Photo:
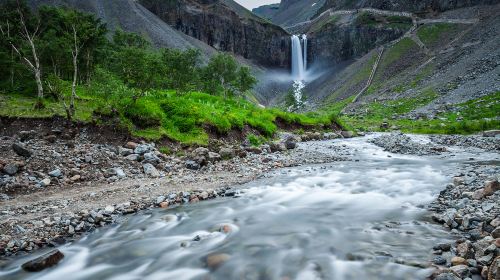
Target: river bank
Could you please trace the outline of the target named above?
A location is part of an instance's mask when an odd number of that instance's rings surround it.
[[[462,199],[469,195],[466,190],[479,189],[485,181],[494,179],[498,172],[498,139],[479,136],[464,137],[459,135],[452,139],[455,145],[445,144],[451,142],[450,136],[413,136],[409,139],[399,134],[369,135],[368,137],[353,142],[343,140],[330,140],[302,142],[290,141],[290,135],[283,135],[279,149],[265,146],[258,149],[251,147],[245,150],[246,157],[236,156],[229,160],[209,162],[199,170],[187,168],[187,161],[202,162],[197,156],[209,157],[208,151],[200,149],[181,161],[170,175],[160,174],[158,178],[145,177],[141,174],[133,178],[121,179],[108,183],[108,179],[118,175],[104,177],[106,181],[87,185],[48,189],[43,191],[17,195],[13,199],[1,201],[2,213],[8,220],[1,229],[11,239],[3,245],[14,244],[6,255],[20,250],[30,252],[45,244],[36,244],[34,240],[46,240],[47,244],[54,246],[76,239],[81,235],[103,225],[120,222],[124,218],[123,214],[135,213],[139,210],[170,206],[175,203],[196,202],[218,196],[239,196],[240,189],[232,187],[260,178],[272,180],[282,172],[290,172],[288,167],[303,165],[306,170],[336,170],[335,165],[323,165],[337,160],[341,166],[351,161],[353,168],[358,163],[365,161],[405,160],[426,151],[426,155],[437,160],[445,160],[451,164],[444,173],[455,185],[446,187],[444,180],[439,188],[444,189],[440,194],[438,189],[435,196],[427,196],[422,200],[432,202],[427,207],[437,221],[452,225],[451,235],[459,238],[457,242],[440,242],[435,245],[434,256],[421,257],[419,261],[402,259],[394,256],[392,262],[402,263],[407,266],[428,267],[433,264],[438,267],[436,279],[453,279],[459,275],[464,279],[472,274],[479,275],[488,266],[487,273],[496,273],[490,268],[499,250],[483,250],[484,255],[467,253],[462,262],[458,249],[466,240],[470,240],[472,249],[480,241],[488,246],[496,244],[494,222],[498,217],[498,192],[471,203]],[[352,261],[370,259],[370,255],[348,252]],[[389,151],[382,153],[361,143],[371,141]],[[338,136],[307,134],[303,140]],[[471,240],[469,230],[479,231],[476,240]],[[450,222],[439,218],[447,215],[455,209]],[[470,213],[483,213],[476,217],[463,219]],[[468,219],[471,227],[461,228],[463,222]],[[389,223],[390,228],[407,227]],[[491,262],[480,258],[491,255]],[[430,183],[424,186],[435,188]],[[405,153],[409,156],[397,156]],[[246,192],[246,187],[240,191]],[[456,179],[462,177],[467,180]]]

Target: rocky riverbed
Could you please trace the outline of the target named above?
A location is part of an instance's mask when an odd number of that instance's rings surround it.
[[[1,136],[0,147],[0,241],[0,254],[7,256],[19,252],[29,252],[45,246],[56,246],[78,237],[96,228],[119,221],[123,215],[135,213],[144,209],[205,200],[220,196],[235,196],[235,192],[228,187],[251,181],[271,170],[289,166],[345,160],[349,153],[345,147],[329,151],[323,149],[313,154],[314,146],[302,146],[299,142],[343,137],[341,133],[320,133],[309,132],[302,135],[283,134],[275,141],[256,147],[246,143],[239,145],[223,143],[211,149],[202,147],[182,150],[177,154],[166,155],[153,143],[127,141],[123,145],[95,143],[84,128],[75,132],[56,129],[42,132],[34,130],[22,131],[9,135]],[[343,133],[349,138],[350,133]]]
[[[365,146],[342,140],[323,141],[329,139],[342,137],[341,133],[307,133],[301,136],[284,134],[276,141],[257,148],[244,144],[186,150],[185,155],[163,155],[153,143],[125,142],[121,145],[103,145],[84,140],[74,141],[70,148],[63,138],[52,142],[44,138],[24,137],[25,131],[14,136],[4,137],[2,141],[3,170],[11,162],[23,162],[15,174],[2,177],[10,179],[1,187],[5,194],[4,199],[0,204],[2,221],[0,245],[5,256],[21,252],[30,252],[45,246],[57,246],[107,224],[118,223],[143,209],[169,208],[173,205],[198,202],[217,197],[238,197],[241,191],[234,187],[261,177],[273,178],[280,168],[302,165],[317,169],[314,165],[339,161],[344,163],[371,160],[380,161],[384,158],[404,156],[396,161],[417,155],[428,161],[433,158],[447,162],[456,169],[447,172],[450,184],[441,186],[435,201],[426,206],[436,223],[442,223],[449,231],[455,242],[437,242],[426,262],[399,259],[394,256],[393,262],[411,266],[435,268],[433,279],[464,279],[481,276],[485,279],[497,279],[498,275],[500,194],[498,182],[498,138],[477,136],[411,136],[400,134],[383,134],[369,135],[366,140],[388,151],[382,154]],[[384,222],[386,228],[404,232],[405,223]],[[26,192],[12,191],[16,182],[28,182]],[[364,255],[349,253],[351,260],[367,259]],[[78,170],[81,177],[77,180],[71,180],[73,170]],[[49,255],[44,261],[59,257],[57,251]],[[96,162],[86,163],[85,156],[90,154]],[[52,183],[42,186],[39,182],[48,178]],[[60,172],[59,176],[49,175],[57,168]],[[31,263],[25,270],[38,268]],[[55,151],[61,156],[48,156]],[[82,130],[79,139],[86,139]],[[148,172],[148,163],[155,172]],[[20,148],[28,150],[30,154],[22,152]],[[85,175],[94,171],[94,177]],[[410,176],[407,171],[400,176]],[[402,178],[401,184],[409,183]],[[226,232],[225,227],[221,227],[221,232]],[[392,255],[387,252],[385,258]],[[33,175],[37,180],[30,180]],[[380,230],[377,224],[374,229]]]
[[[428,208],[435,213],[432,217],[435,221],[442,224],[457,236],[457,242],[451,243],[437,244],[434,248],[434,256],[432,263],[437,268],[431,278],[438,279],[470,279],[474,276],[479,276],[483,279],[500,279],[500,177],[499,160],[482,160],[471,157],[470,162],[459,166],[456,175]],[[449,157],[453,156],[453,147],[460,147],[478,151],[490,151],[498,154],[500,150],[500,138],[496,137],[444,135],[434,135],[429,137],[428,141],[415,141],[415,139],[400,133],[393,133],[374,138],[371,142],[389,151],[406,154],[427,155],[431,154]],[[447,147],[452,147],[450,151]]]

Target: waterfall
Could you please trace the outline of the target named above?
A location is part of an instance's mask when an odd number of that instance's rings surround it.
[[[304,52],[303,50],[301,40],[298,35],[292,35],[291,39],[292,45],[292,78],[295,80],[304,80],[305,69],[306,67],[304,63],[307,60],[303,58],[307,56],[306,52],[307,50],[307,39],[305,35],[302,36],[302,40],[304,43]]]
[[[307,69],[307,48],[308,46],[307,35],[305,34],[302,35],[303,47],[303,65],[304,73]]]

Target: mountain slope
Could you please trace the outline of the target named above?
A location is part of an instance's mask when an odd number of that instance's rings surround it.
[[[83,11],[95,14],[104,21],[111,30],[119,28],[129,32],[135,32],[141,34],[153,42],[157,46],[181,49],[196,48],[201,50],[206,58],[216,52],[213,48],[202,42],[186,35],[174,29],[157,17],[134,0],[108,0],[104,1],[96,0],[29,0],[28,3],[31,7],[37,7],[43,5],[51,5],[72,7]]]
[[[184,0],[172,1],[150,0],[140,0],[141,4],[176,29],[186,34],[204,42],[218,50],[230,52],[269,67],[285,67],[289,65],[290,49],[289,34],[281,28],[253,14],[232,0]]]
[[[321,8],[324,4],[326,0],[315,0],[311,1],[297,0],[282,0],[280,4],[267,5],[259,7],[253,10],[254,13],[262,17],[270,20],[276,24],[284,27],[288,26],[311,19]]]

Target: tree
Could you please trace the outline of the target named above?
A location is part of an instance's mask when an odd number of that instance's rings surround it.
[[[176,49],[163,49],[162,54],[162,61],[165,65],[166,75],[168,79],[168,83],[170,87],[179,91],[180,92],[185,92],[194,89],[198,80],[198,74],[199,70],[198,65],[199,63],[200,51],[196,49],[189,49],[184,51]]]
[[[208,64],[203,71],[203,89],[207,92],[213,94],[218,94],[222,92],[225,97],[231,96],[237,93],[241,94],[251,89],[256,84],[256,79],[251,74],[249,68],[244,66],[239,67],[237,62],[231,55],[222,53],[211,58]]]
[[[0,26],[0,32],[14,52],[19,56],[21,60],[30,70],[34,75],[37,88],[37,94],[38,100],[35,107],[39,108],[43,106],[42,100],[44,96],[43,92],[42,73],[40,61],[37,49],[36,41],[41,32],[40,25],[40,18],[35,15],[31,15],[28,8],[25,3],[18,0],[14,3],[13,1],[9,1],[1,7],[2,13],[2,17],[4,20]],[[29,48],[29,51],[24,50]]]
[[[87,68],[89,68],[90,58],[104,39],[106,31],[105,25],[93,15],[79,12],[74,10],[49,7],[43,7],[40,11],[41,18],[44,20],[44,24],[49,31],[44,38],[49,50],[50,46],[59,48],[58,63],[65,65],[71,64],[72,79],[69,107],[66,103],[63,95],[63,104],[67,112],[68,118],[74,116],[75,110],[76,88],[79,78],[79,63],[82,59],[87,61]],[[54,74],[59,75],[58,71],[55,70],[57,64],[54,60],[54,56],[51,54],[54,67]],[[87,53],[86,59],[80,58],[83,52]]]
[[[151,43],[144,38],[140,35],[135,33],[126,32],[119,29],[117,29],[114,34],[113,37],[113,44],[118,48],[129,47],[133,47],[141,49],[147,49],[151,47]]]

